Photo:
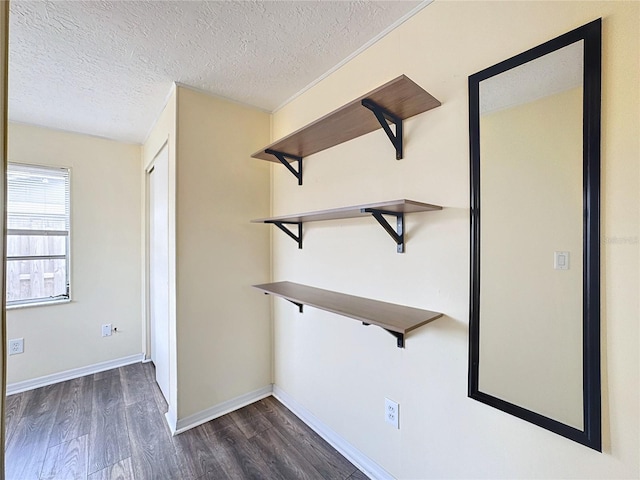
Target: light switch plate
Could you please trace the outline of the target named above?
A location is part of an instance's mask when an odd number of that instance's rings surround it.
[[[567,251],[554,251],[554,269],[559,270],[569,270],[569,263],[570,253]]]

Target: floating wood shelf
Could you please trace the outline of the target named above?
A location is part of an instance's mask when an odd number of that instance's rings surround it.
[[[269,223],[276,221],[300,223],[361,217],[365,217],[371,214],[365,210],[372,209],[387,211],[397,213],[410,213],[441,210],[441,206],[405,199],[387,201],[354,206],[342,207],[311,212],[286,215],[268,218],[258,219],[252,220],[253,223]]]
[[[442,210],[440,206],[404,199],[398,200],[374,203],[362,205],[324,210],[306,213],[295,214],[252,220],[253,223],[261,223],[274,224],[297,242],[299,247],[302,248],[302,224],[306,222],[331,220],[361,217],[370,215],[374,217],[391,237],[396,241],[398,253],[404,253],[404,214],[409,213]],[[396,217],[396,227],[392,227],[382,215],[390,215]],[[297,235],[284,225],[297,225]]]
[[[404,349],[404,340],[407,333],[428,323],[442,316],[442,313],[435,312],[339,293],[285,281],[258,285],[254,285],[254,287],[265,292],[285,299],[297,305],[302,313],[302,306],[306,305],[358,320],[367,325],[376,325],[386,330],[397,338],[397,346]]]
[[[394,146],[397,160],[403,157],[402,122],[405,119],[442,105],[439,101],[406,76],[402,75],[361,97],[360,97],[287,136],[253,154],[253,158],[282,163],[298,178],[298,183],[302,186],[302,158],[308,156],[379,129],[383,128]],[[298,171],[294,170],[290,163],[294,161],[298,161]],[[389,123],[395,124],[395,134],[390,130]]]

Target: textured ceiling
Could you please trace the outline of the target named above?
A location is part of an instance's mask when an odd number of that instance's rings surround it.
[[[524,104],[581,86],[583,81],[583,41],[579,41],[521,65],[484,80],[480,84],[480,114],[487,114]]]
[[[126,1],[38,1],[11,1],[9,76],[9,112],[10,120],[142,144],[163,106],[174,81],[207,92],[271,111],[385,31],[428,3],[420,1]]]

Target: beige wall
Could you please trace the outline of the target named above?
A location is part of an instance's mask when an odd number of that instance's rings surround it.
[[[637,478],[640,474],[639,413],[638,300],[639,149],[638,88],[639,3],[635,2],[435,2],[273,116],[273,135],[277,139],[404,72],[444,103],[441,107],[406,121],[405,159],[396,161],[386,135],[378,131],[305,159],[305,186],[299,187],[285,168],[273,167],[273,215],[405,197],[443,205],[444,211],[409,215],[407,253],[399,255],[385,232],[371,219],[325,222],[305,225],[305,248],[299,251],[291,240],[278,232],[273,235],[274,280],[286,280],[444,312],[447,316],[409,334],[404,351],[396,348],[392,337],[382,330],[308,307],[302,316],[286,301],[274,300],[274,343],[275,383],[344,438],[398,478]],[[603,233],[602,318],[604,454],[597,452],[480,403],[467,398],[469,239],[468,75],[599,17],[604,17],[603,64]],[[383,421],[384,396],[400,402],[400,430],[395,430]],[[635,243],[617,241],[621,238],[636,238]]]
[[[177,284],[177,343],[178,419],[195,414],[223,402],[267,386],[271,383],[271,327],[269,301],[250,285],[269,281],[270,261],[269,229],[248,223],[252,219],[269,215],[269,164],[249,158],[252,153],[269,142],[270,116],[263,112],[180,87],[177,91]]]
[[[479,390],[583,430],[582,338],[583,223],[582,87],[480,117],[481,145],[480,177],[481,211]],[[554,251],[570,251],[570,269],[554,270]]]
[[[168,421],[175,431],[180,421],[240,396],[265,387],[271,383],[271,323],[268,299],[251,288],[251,284],[269,281],[270,275],[270,231],[248,223],[251,219],[268,215],[270,202],[270,172],[268,164],[250,159],[250,154],[268,142],[270,126],[269,114],[181,87],[176,87],[143,147],[143,163],[146,171],[166,141],[169,148],[169,218],[170,335],[170,384]],[[147,338],[145,352],[151,351]]]
[[[7,338],[24,337],[25,353],[8,357],[8,384],[141,353],[142,336],[140,319],[142,310],[142,288],[140,272],[142,267],[141,230],[141,194],[140,147],[92,137],[17,124],[9,124],[9,161],[16,162],[71,167],[71,303],[14,309],[7,311]],[[104,339],[101,335],[101,324],[110,323],[120,331]]]

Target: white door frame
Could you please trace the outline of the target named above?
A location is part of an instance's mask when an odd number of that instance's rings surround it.
[[[171,356],[169,324],[170,320],[169,287],[169,176],[169,157],[168,142],[165,142],[155,155],[152,161],[145,170],[146,201],[147,205],[146,212],[146,284],[145,293],[147,309],[146,334],[146,356],[147,360],[153,359],[156,369],[156,379],[164,396],[168,403],[170,402],[170,369]],[[167,249],[165,258],[161,259],[161,263],[165,263],[162,283],[166,282],[166,286],[161,288],[166,291],[164,297],[166,303],[161,310],[165,313],[160,317],[162,321],[161,330],[162,335],[158,337],[154,331],[155,326],[153,319],[154,302],[159,301],[153,295],[153,289],[156,283],[152,275],[152,266],[154,258],[151,246],[153,238],[153,222],[154,204],[151,175],[158,164],[159,159],[163,162],[164,177],[162,181],[166,189],[166,201],[165,208],[166,212],[165,228],[166,239],[162,246]],[[155,343],[161,341],[160,347]],[[162,354],[160,359],[158,353]]]
[[[0,212],[5,210],[5,195],[7,150],[8,74],[7,70],[9,14],[9,1],[0,3],[0,176],[3,180],[0,184]],[[5,446],[4,420],[5,412],[6,372],[5,354],[6,338],[6,311],[5,276],[6,260],[3,254],[0,263],[0,292],[2,296],[0,308],[0,386],[2,393],[0,397],[0,438],[0,445]],[[4,446],[0,452],[0,478],[4,478]],[[4,236],[0,236],[0,251],[4,251]],[[4,216],[0,216],[0,229],[4,230]]]

